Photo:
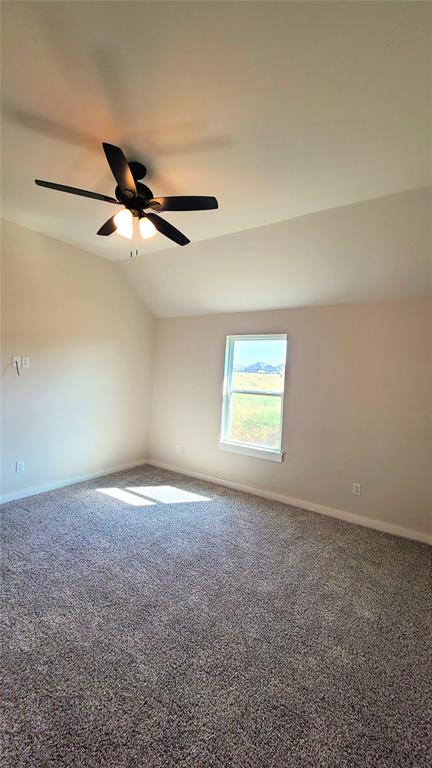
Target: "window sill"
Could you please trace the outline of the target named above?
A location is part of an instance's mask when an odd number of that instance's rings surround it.
[[[284,453],[280,451],[236,443],[224,441],[219,441],[219,449],[230,452],[237,453],[257,458],[278,462],[282,462],[283,460]]]

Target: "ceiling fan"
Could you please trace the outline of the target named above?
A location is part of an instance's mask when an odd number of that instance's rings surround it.
[[[140,235],[145,239],[154,235],[157,231],[182,246],[191,242],[183,233],[157,214],[166,211],[183,211],[206,210],[219,208],[215,197],[205,196],[175,196],[154,198],[151,190],[139,181],[145,177],[147,171],[142,163],[135,161],[128,162],[122,150],[117,146],[107,143],[102,144],[109,165],[117,184],[114,194],[115,198],[89,191],[36,179],[35,183],[40,186],[81,196],[116,204],[121,203],[124,207],[104,223],[96,234],[107,237],[115,232],[132,240],[134,217],[138,219]]]

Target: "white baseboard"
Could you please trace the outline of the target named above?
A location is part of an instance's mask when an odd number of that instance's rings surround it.
[[[147,460],[143,459],[135,462],[115,467],[111,467],[84,475],[57,481],[27,488],[4,494],[0,498],[0,504],[25,498],[52,490],[87,481],[99,477],[100,477],[147,464]]]
[[[145,462],[149,465],[199,479],[261,497],[322,514],[342,520],[346,522],[370,528],[394,535],[432,545],[432,535],[402,527],[379,520],[363,516],[350,512],[304,500],[245,485],[175,466],[150,459]]]
[[[5,494],[0,497],[0,503],[17,500],[100,477],[140,466],[149,465],[237,490],[246,493],[272,500],[339,519],[349,523],[360,525],[394,535],[432,545],[432,535],[353,513],[301,499],[291,497],[273,492],[269,490],[244,485],[217,477],[197,472],[191,470],[150,459],[143,459],[138,461],[124,465],[108,468],[84,475],[28,488]]]

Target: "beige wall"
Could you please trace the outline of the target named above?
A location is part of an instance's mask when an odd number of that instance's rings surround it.
[[[430,340],[432,329],[432,304],[421,299],[300,309],[156,320],[155,337],[150,455],[156,461],[355,514],[419,532],[432,531],[430,481],[432,465]],[[287,332],[289,343],[283,443],[286,454],[282,464],[224,452],[218,449],[225,338],[227,334],[256,333]],[[352,496],[352,482],[362,483],[362,496]],[[182,445],[182,455],[175,454],[175,445]]]
[[[2,228],[2,492],[5,496],[150,459],[173,466],[342,511],[422,533],[432,531],[430,478],[432,466],[431,403],[431,364],[432,302],[412,300],[154,320],[113,264],[6,221]],[[226,334],[287,332],[289,342],[283,444],[285,458],[282,464],[219,451],[218,446],[225,339]],[[12,353],[31,356],[31,367],[18,377],[10,365]],[[352,482],[361,482],[362,496],[352,497]],[[25,461],[25,473],[15,473],[15,461]],[[150,393],[150,365],[154,387]]]
[[[112,263],[8,222],[2,223],[2,494],[8,494],[136,462],[146,458],[147,425],[152,327],[153,320],[132,290],[123,281]],[[31,367],[18,377],[10,365],[13,353],[31,356]],[[15,460],[25,460],[25,472],[15,473]]]

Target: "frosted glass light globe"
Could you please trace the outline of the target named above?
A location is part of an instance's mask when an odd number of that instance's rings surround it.
[[[132,240],[133,234],[133,216],[130,210],[124,209],[117,213],[114,217],[114,223],[116,226],[116,232],[121,236]]]
[[[144,217],[139,219],[139,228],[141,236],[144,240],[150,238],[155,235],[157,230],[151,221],[148,218]]]

